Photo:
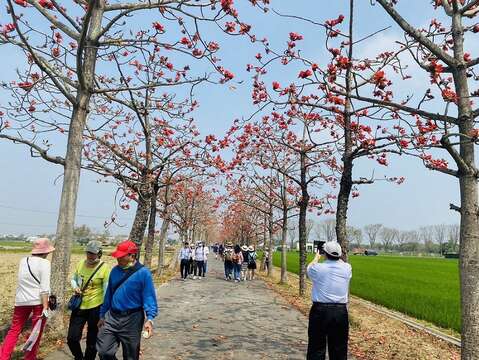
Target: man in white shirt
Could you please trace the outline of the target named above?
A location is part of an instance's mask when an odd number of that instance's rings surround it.
[[[196,266],[195,265],[194,273],[194,277],[192,278],[196,279],[197,274],[198,275],[198,279],[200,279],[205,276],[204,275],[204,268],[205,252],[203,243],[199,242],[198,244],[197,242],[197,246],[194,251],[194,258]]]
[[[209,247],[204,245],[203,244],[204,254],[203,271],[203,277],[205,277],[207,269],[207,264],[209,252]]]
[[[189,260],[192,255],[191,252],[192,252],[189,246],[188,242],[184,242],[184,246],[180,251],[179,255],[180,263],[180,269],[182,280],[185,281],[188,275],[189,265]]]
[[[341,260],[342,250],[338,243],[333,241],[324,243],[323,248],[326,259],[323,263],[318,263],[321,256],[319,250],[312,262],[308,265],[307,273],[313,284],[312,291],[312,299],[313,303],[309,316],[307,360],[324,360],[326,355],[326,341],[328,345],[329,360],[347,360],[347,351],[349,327],[347,304],[348,303],[349,285],[352,274],[351,265]]]

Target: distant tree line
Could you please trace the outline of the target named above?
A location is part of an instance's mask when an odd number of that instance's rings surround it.
[[[406,230],[401,230],[378,223],[376,224],[367,224],[361,228],[352,226],[348,227],[350,249],[359,248],[365,248],[378,250],[386,252],[434,253],[438,254],[455,253],[459,251],[459,224],[440,224],[423,226],[416,229]],[[320,240],[323,241],[336,241],[335,224],[334,218],[317,223],[313,221],[308,221],[307,228],[308,241]],[[297,240],[296,235],[298,230],[294,227],[290,227],[288,231],[289,237],[289,248],[295,249]]]

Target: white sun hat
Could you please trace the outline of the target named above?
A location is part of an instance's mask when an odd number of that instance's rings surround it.
[[[333,257],[337,258],[341,257],[342,253],[342,251],[341,247],[338,242],[334,241],[328,241],[330,242],[326,242],[323,246],[323,250],[329,255]]]

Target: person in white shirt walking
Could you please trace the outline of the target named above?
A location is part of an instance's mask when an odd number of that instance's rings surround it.
[[[203,271],[203,277],[207,276],[206,275],[207,269],[208,256],[210,251],[209,252],[209,247],[204,245],[204,243],[203,242],[204,254]]]
[[[190,260],[192,251],[189,246],[188,242],[184,242],[184,246],[180,251],[179,255],[180,265],[180,271],[182,280],[185,281],[187,278],[189,270],[189,265],[190,267],[189,260]]]
[[[42,334],[48,315],[48,300],[50,292],[50,282],[51,266],[50,261],[46,259],[48,255],[55,250],[47,238],[40,238],[34,241],[31,256],[25,257],[20,260],[18,276],[18,282],[15,299],[15,304],[11,326],[6,336],[0,349],[0,360],[10,360],[12,354],[19,336],[25,323],[31,314],[32,316],[32,327],[33,329],[38,321],[42,321],[39,335],[35,343],[30,351],[25,352],[24,357],[25,360],[35,360]]]
[[[347,304],[348,303],[349,285],[352,274],[351,265],[341,260],[342,251],[340,246],[337,242],[331,241],[324,244],[323,249],[326,260],[320,264],[320,250],[307,268],[307,273],[313,284],[312,291],[312,300],[313,304],[310,311],[309,319],[307,360],[324,360],[326,356],[326,342],[328,346],[329,360],[346,360],[348,343],[349,327]]]
[[[205,276],[203,275],[204,268],[205,252],[203,243],[198,243],[194,251],[194,262],[195,260],[194,277],[192,278],[196,279],[197,274],[198,275],[198,279],[200,279]]]

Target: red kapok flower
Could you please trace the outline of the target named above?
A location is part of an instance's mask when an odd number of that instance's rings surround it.
[[[53,3],[52,5],[51,1],[47,0],[39,0],[39,5],[43,7],[43,8],[52,9],[54,8]]]
[[[57,47],[56,47],[52,49],[52,56],[55,57],[59,57],[60,55],[60,49]]]
[[[152,25],[155,30],[162,32],[165,30],[163,25],[158,22],[154,22]]]
[[[221,0],[221,4],[223,11],[227,12],[225,13],[230,13],[232,9],[233,3],[235,1],[231,0]]]
[[[18,5],[23,7],[27,7],[28,4],[26,0],[15,0],[14,2]]]
[[[302,72],[301,70],[298,76],[298,78],[307,78],[313,75],[313,72],[309,69],[303,71]]]
[[[27,81],[25,82],[18,83],[18,86],[23,90],[27,91],[27,92],[31,90],[33,87],[33,83]]]
[[[303,36],[299,34],[294,32],[290,32],[289,35],[291,41],[295,41],[302,40],[303,38]]]

